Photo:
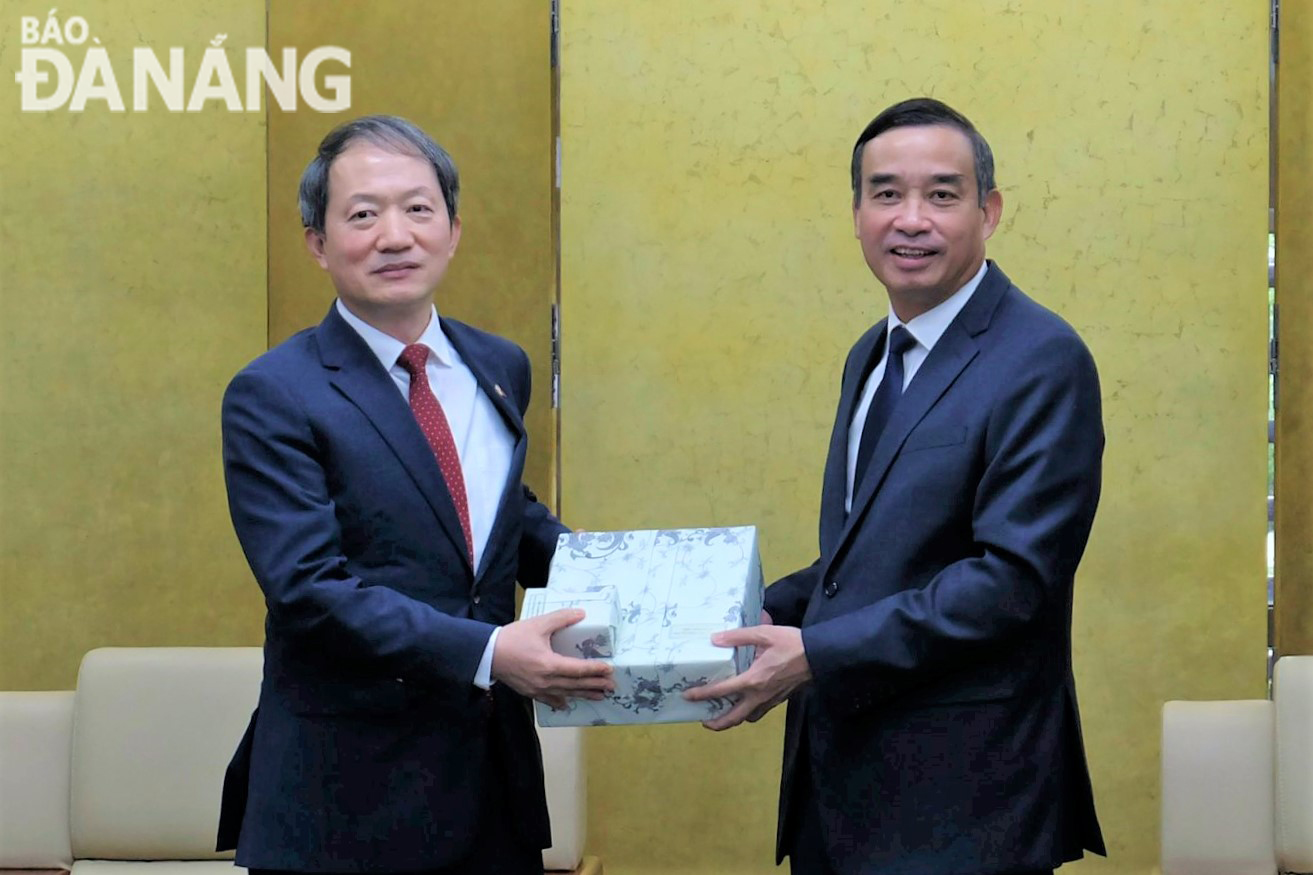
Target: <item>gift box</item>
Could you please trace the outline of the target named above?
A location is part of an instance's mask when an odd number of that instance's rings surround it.
[[[527,590],[522,607],[521,618],[537,616],[561,609],[582,609],[585,613],[584,620],[553,633],[552,646],[555,651],[564,655],[581,658],[608,658],[614,656],[617,628],[619,624],[618,601],[614,586],[597,586],[579,593],[544,588]]]
[[[534,703],[539,723],[543,727],[658,723],[702,721],[723,713],[733,705],[724,699],[696,703],[685,701],[682,691],[731,677],[751,665],[752,647],[724,648],[711,645],[710,636],[718,632],[757,624],[761,613],[763,584],[755,526],[740,527],[569,533],[560,536],[545,589],[527,592],[520,618],[536,616],[564,607],[584,608],[586,620],[553,635],[552,648],[563,655],[605,659],[613,665],[616,690],[601,701],[572,700],[566,709],[557,711],[542,703]]]

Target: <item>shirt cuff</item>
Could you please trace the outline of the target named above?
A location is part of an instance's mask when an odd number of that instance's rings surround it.
[[[489,690],[494,682],[491,676],[492,663],[495,644],[502,627],[496,627],[491,633],[473,680],[474,685],[485,690]]]

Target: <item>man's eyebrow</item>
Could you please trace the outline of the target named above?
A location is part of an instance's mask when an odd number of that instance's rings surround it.
[[[930,182],[935,185],[948,185],[961,187],[965,184],[966,176],[960,173],[944,173],[930,175]],[[867,181],[870,186],[876,187],[901,181],[902,177],[897,174],[889,173],[876,173],[868,176]]]
[[[434,190],[428,186],[418,186],[401,192],[398,199],[406,200],[416,196],[423,196],[431,198],[435,196]],[[352,193],[347,200],[348,204],[364,201],[369,202],[374,202],[384,199],[377,194],[368,191]]]

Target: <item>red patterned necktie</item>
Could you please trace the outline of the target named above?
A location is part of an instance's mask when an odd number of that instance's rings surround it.
[[[403,351],[397,362],[410,374],[409,401],[410,407],[434,454],[453,500],[472,561],[474,554],[466,488],[455,442],[447,419],[439,402],[430,387],[426,372],[426,363],[430,350],[422,344],[410,344]]]

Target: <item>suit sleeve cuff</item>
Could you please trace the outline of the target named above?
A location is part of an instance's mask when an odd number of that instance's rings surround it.
[[[495,644],[501,630],[498,626],[492,632],[488,640],[474,677],[473,682],[475,686],[485,690],[490,689],[494,682],[491,676],[492,663]]]

